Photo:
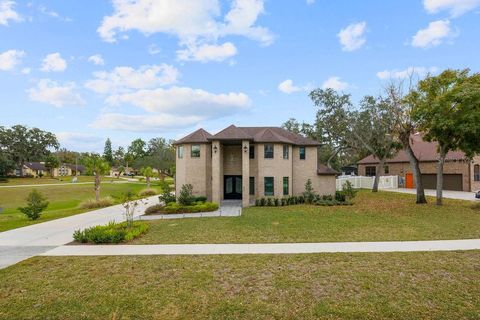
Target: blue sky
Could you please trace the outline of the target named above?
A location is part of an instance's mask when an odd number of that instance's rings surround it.
[[[0,0],[0,125],[24,124],[55,132],[64,147],[81,151],[102,151],[105,138],[110,137],[115,145],[127,145],[135,138],[147,139],[160,136],[175,139],[200,127],[214,133],[232,123],[245,126],[279,125],[291,117],[312,122],[316,111],[307,95],[309,90],[316,87],[329,87],[352,94],[354,102],[367,94],[378,94],[387,80],[403,78],[413,69],[421,76],[428,72],[434,73],[446,68],[469,68],[477,72],[480,68],[480,0],[413,0],[397,1],[367,0],[361,1],[287,0],[210,0],[20,1]]]

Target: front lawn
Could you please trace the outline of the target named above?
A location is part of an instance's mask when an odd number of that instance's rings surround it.
[[[252,243],[297,242],[351,241],[423,240],[438,239],[480,238],[480,209],[472,209],[472,202],[445,199],[442,207],[435,206],[433,199],[426,205],[416,205],[414,195],[389,192],[380,192],[376,194],[368,191],[360,191],[353,206],[337,206],[333,207],[298,205],[283,207],[252,207],[244,209],[241,217],[200,218],[150,221],[150,232],[132,243],[137,244],[184,243]]]
[[[68,176],[53,178],[49,176],[45,176],[41,178],[22,178],[18,177],[14,178],[6,178],[5,177],[6,181],[0,181],[0,186],[4,186],[27,185],[48,184],[71,183],[74,176]],[[94,182],[94,177],[92,176],[77,176],[77,182]]]
[[[211,256],[71,257],[36,257],[0,271],[0,319],[413,319],[480,319],[480,251],[461,252],[339,254]]]
[[[35,188],[46,196],[47,199],[50,203],[47,209],[38,220],[32,221],[27,219],[25,215],[18,211],[17,207],[25,205],[25,199],[28,194],[34,187],[22,187],[0,188],[0,207],[3,207],[3,211],[0,215],[0,232],[37,223],[43,222],[89,211],[92,209],[83,209],[78,206],[83,201],[89,199],[94,198],[93,184],[73,184],[71,185],[47,186]],[[111,196],[118,196],[129,190],[136,193],[147,186],[143,183],[111,183],[110,180],[104,180],[101,185],[101,193],[102,197]],[[160,190],[156,185],[153,188]],[[114,199],[117,204],[119,199]]]

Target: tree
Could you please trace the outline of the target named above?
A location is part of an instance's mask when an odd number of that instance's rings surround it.
[[[167,141],[163,138],[153,138],[148,142],[148,146],[146,154],[144,157],[135,161],[135,167],[143,167],[150,166],[168,175],[173,176],[171,169],[175,164],[175,149],[172,145],[172,141]]]
[[[32,220],[36,220],[40,217],[42,212],[48,207],[49,202],[45,201],[45,197],[37,190],[33,189],[29,194],[26,199],[27,203],[27,206],[18,208],[18,210],[25,214],[28,218]]]
[[[117,179],[119,179],[122,173],[125,172],[125,168],[123,166],[119,166],[117,169],[118,173]]]
[[[146,146],[147,148],[146,142],[141,139],[136,139],[131,142],[131,144],[128,148],[128,154],[132,156],[133,160],[135,160],[143,158],[146,154]]]
[[[107,174],[110,169],[109,164],[101,157],[97,154],[93,154],[90,156],[85,158],[84,161],[87,173],[95,176],[94,186],[96,202],[100,200],[100,190],[101,176]]]
[[[43,131],[37,128],[30,128],[20,125],[16,125],[9,128],[0,127],[0,147],[4,153],[8,155],[8,158],[15,163],[20,168],[26,161],[38,161],[51,153],[50,149],[59,149],[59,144],[57,138],[53,133]]]
[[[9,175],[11,171],[15,170],[15,163],[6,152],[2,151],[1,146],[0,149],[0,177]]]
[[[74,151],[70,151],[65,148],[60,148],[59,150],[54,153],[60,162],[60,163],[64,163],[75,164],[78,160],[80,158],[80,154],[79,153]]]
[[[114,165],[117,166],[124,166],[125,164],[125,151],[123,147],[119,146],[117,150],[114,151],[113,155]]]
[[[143,174],[146,178],[147,188],[150,188],[150,180],[153,175],[153,170],[150,166],[141,169],[142,176]]]
[[[480,74],[469,76],[469,69],[463,70],[446,70],[437,76],[429,76],[418,82],[416,89],[409,94],[409,99],[413,102],[412,117],[418,124],[419,129],[423,132],[425,141],[436,141],[438,145],[438,152],[436,198],[436,205],[442,205],[443,189],[443,172],[446,156],[449,151],[462,150],[471,158],[475,152],[480,152],[480,138],[478,134],[480,123]]]
[[[48,155],[45,160],[45,166],[49,173],[51,177],[53,177],[54,171],[54,169],[59,167],[60,163],[60,162],[56,156],[54,155]]]
[[[111,141],[108,137],[105,143],[103,157],[109,164],[109,165],[113,165],[114,161],[112,147]]]
[[[413,171],[414,180],[416,187],[416,204],[423,204],[427,203],[420,170],[419,161],[414,152],[411,145],[413,142],[411,136],[416,133],[417,128],[417,124],[412,117],[412,103],[411,99],[405,96],[402,82],[398,84],[392,83],[385,88],[385,101],[388,109],[395,118],[395,123],[393,133],[406,153]]]

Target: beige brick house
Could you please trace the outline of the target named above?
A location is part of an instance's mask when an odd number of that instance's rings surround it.
[[[447,190],[466,191],[476,191],[480,190],[480,156],[476,156],[471,160],[466,158],[465,154],[460,151],[452,151],[447,154],[446,161],[444,167],[444,182],[443,189]],[[420,170],[422,174],[422,181],[426,189],[436,189],[436,174],[438,157],[437,148],[437,143],[423,141],[420,134],[412,135],[411,142],[412,148],[420,163]],[[413,174],[406,151],[401,150],[391,159],[387,160],[385,167],[385,175],[397,175],[401,177],[402,182],[401,186],[407,188],[415,188]],[[358,174],[362,176],[375,176],[379,160],[371,155],[358,162]]]
[[[225,199],[241,199],[244,207],[253,203],[256,198],[265,197],[282,197],[290,195],[299,195],[304,191],[306,180],[311,179],[315,191],[320,194],[335,194],[335,177],[337,172],[319,164],[317,158],[319,143],[312,140],[278,127],[238,127],[231,125],[213,136],[202,128],[175,142],[176,150],[176,189],[177,195],[183,184],[193,184],[195,195],[202,195],[215,202],[220,202]]]

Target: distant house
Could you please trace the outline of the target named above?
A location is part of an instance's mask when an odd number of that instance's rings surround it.
[[[213,136],[202,128],[175,142],[176,150],[176,191],[178,195],[183,184],[191,184],[195,194],[205,196],[210,200],[220,202],[225,199],[241,199],[243,206],[249,206],[256,198],[267,197],[283,197],[293,195],[301,195],[305,188],[305,184],[309,178],[316,192],[322,194],[335,194],[335,180],[338,172],[318,163],[317,155],[320,144],[316,141],[288,131],[278,127],[238,127],[231,125]]]
[[[51,174],[45,166],[45,162],[25,162],[21,168],[16,169],[14,175],[17,176],[26,176],[39,177]],[[53,169],[53,177],[71,176],[80,175],[85,173],[85,166],[81,165],[69,164],[63,163],[57,168]]]
[[[447,190],[468,191],[475,191],[480,190],[480,156],[476,156],[471,160],[467,159],[464,153],[460,151],[452,151],[447,154],[446,161],[444,166],[443,189]],[[414,134],[411,139],[412,148],[420,163],[420,170],[422,174],[422,180],[423,184],[426,189],[436,189],[436,175],[438,156],[437,147],[437,143],[423,141],[421,134]],[[400,150],[393,158],[386,161],[385,170],[385,175],[397,175],[401,177],[403,181],[403,187],[410,188],[415,188],[412,169],[410,165],[408,156],[404,150]],[[364,176],[375,176],[377,173],[378,159],[371,155],[358,162],[358,174]]]

